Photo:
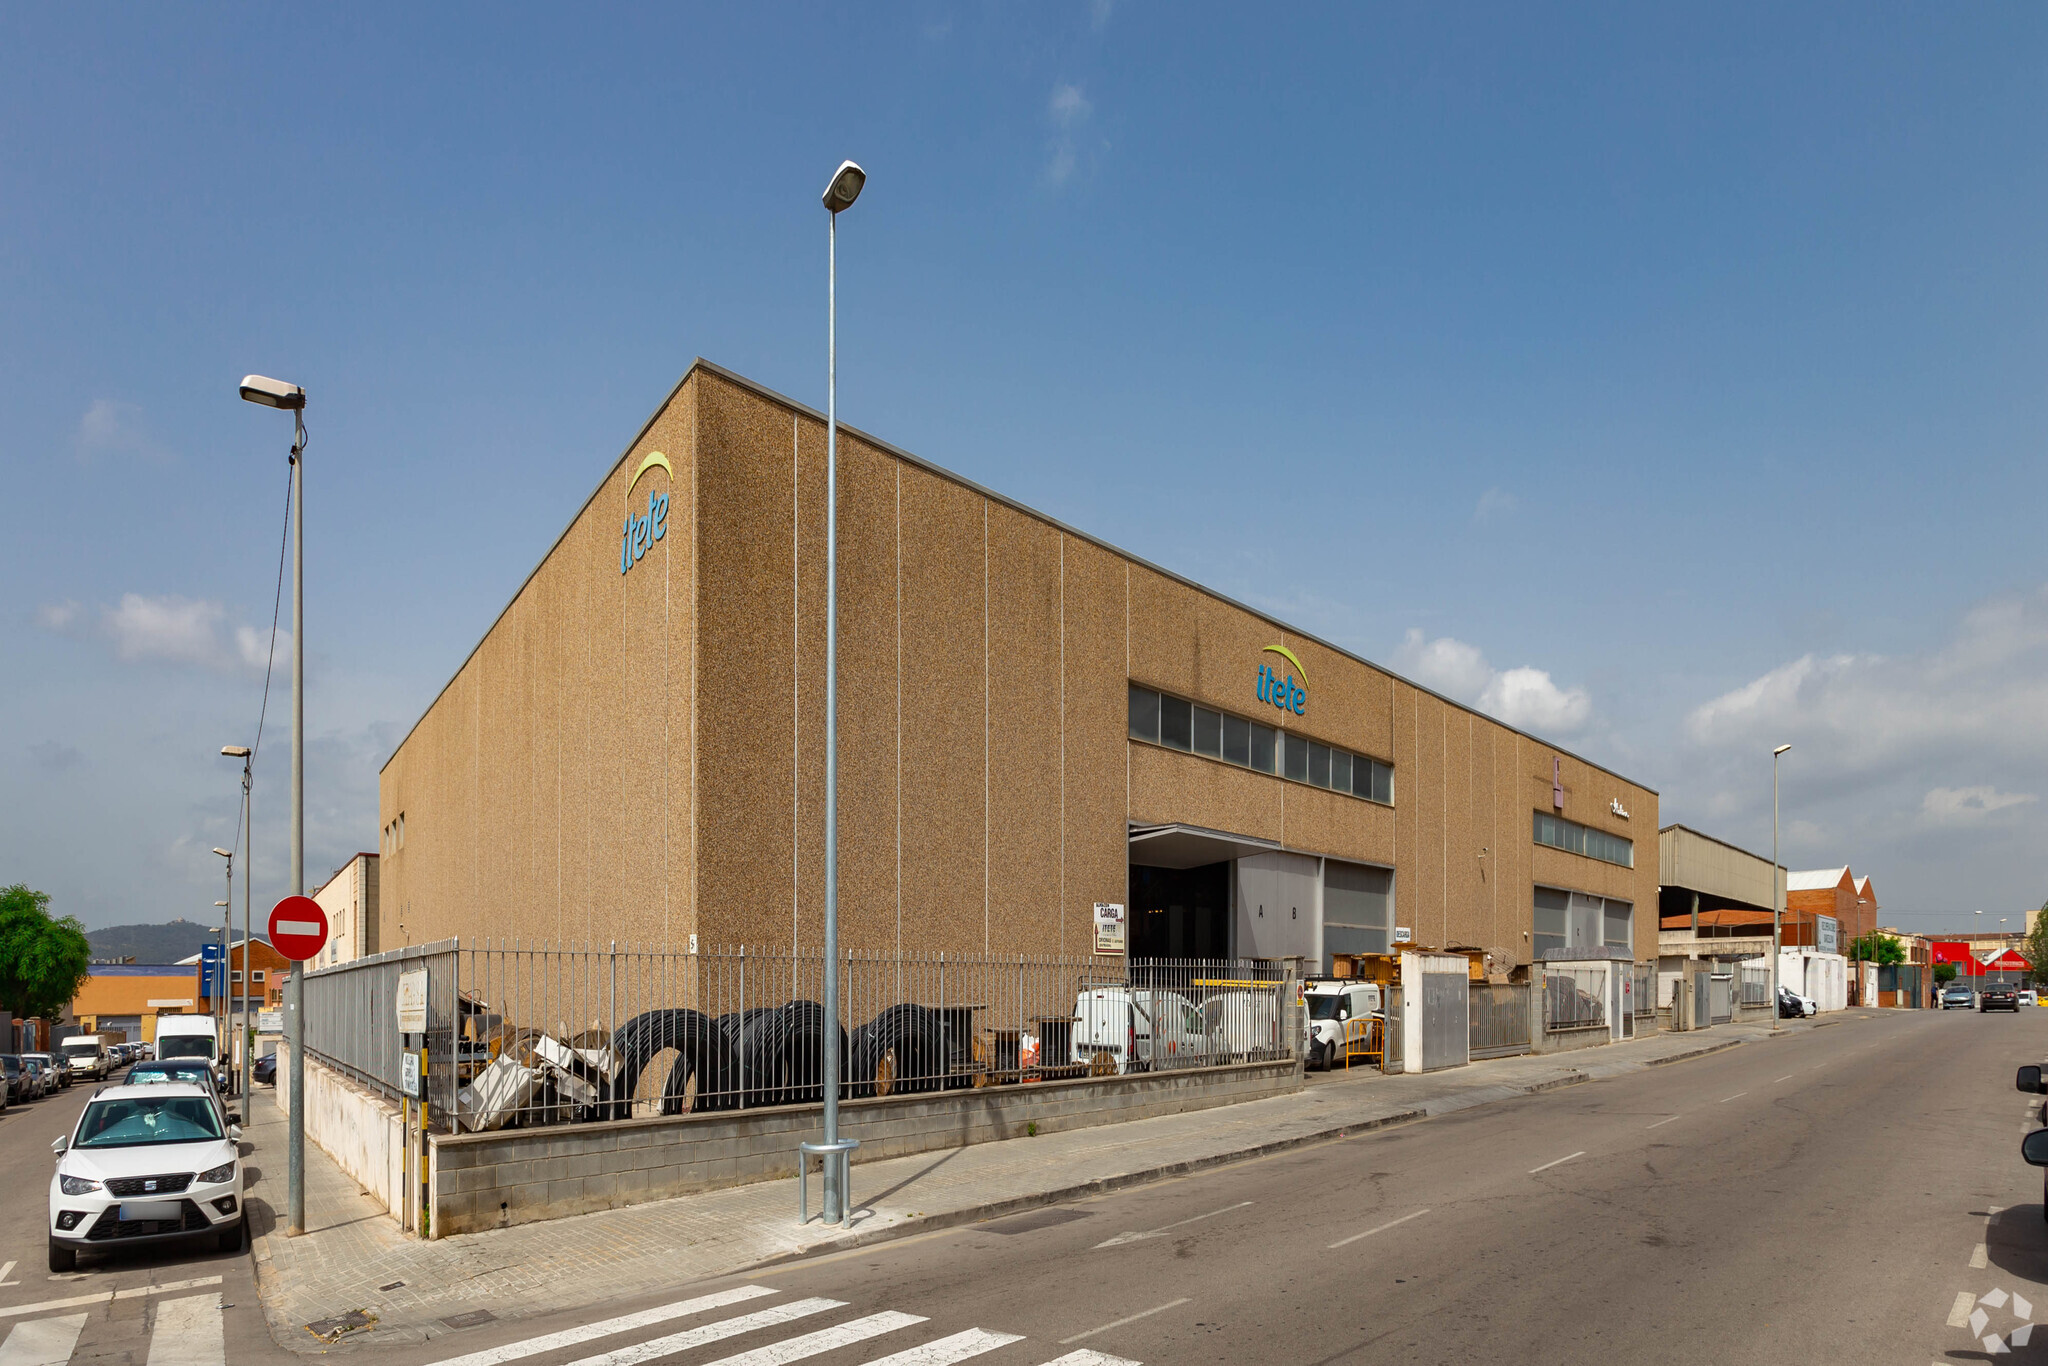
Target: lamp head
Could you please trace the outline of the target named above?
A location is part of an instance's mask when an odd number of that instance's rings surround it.
[[[223,747],[220,752],[224,757],[235,757],[248,758],[251,754],[250,747],[232,745]]]
[[[230,903],[223,901],[217,901],[213,904],[217,907],[227,907]]]
[[[215,846],[212,850],[215,854],[227,858],[232,858],[232,852],[226,849]]]
[[[246,401],[280,409],[298,410],[305,408],[306,396],[302,386],[263,376],[251,374],[244,377],[240,385],[240,396]]]
[[[1793,747],[1788,743],[1776,747],[1772,752],[1775,757],[1789,751]]]
[[[865,182],[865,172],[858,164],[850,160],[842,162],[833,175],[822,197],[823,206],[835,214],[851,207],[860,194]]]

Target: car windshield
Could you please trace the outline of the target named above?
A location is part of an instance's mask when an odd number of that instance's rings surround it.
[[[193,1096],[165,1096],[98,1100],[89,1105],[81,1121],[77,1148],[108,1148],[202,1141],[223,1137],[214,1108],[206,1098]]]
[[[204,1064],[154,1063],[142,1063],[134,1066],[127,1075],[127,1084],[145,1084],[179,1082],[190,1082],[202,1084],[211,1079]]]
[[[214,1051],[212,1038],[205,1035],[176,1035],[166,1038],[160,1038],[158,1044],[159,1055],[163,1058],[196,1058],[211,1061]]]

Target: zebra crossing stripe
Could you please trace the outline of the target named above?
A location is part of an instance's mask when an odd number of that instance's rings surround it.
[[[225,1366],[224,1336],[221,1295],[217,1293],[157,1302],[147,1366]]]
[[[719,1359],[706,1366],[780,1366],[844,1347],[926,1321],[925,1317],[893,1311],[886,1311]]]
[[[749,1285],[662,1306],[444,1360],[434,1366],[499,1366],[525,1357],[652,1326],[677,1318],[776,1293],[768,1287]]]
[[[948,1366],[1022,1339],[1022,1335],[993,1332],[975,1328],[873,1360],[864,1366]]]
[[[22,1305],[0,1307],[0,1318],[17,1317],[57,1310],[209,1286],[221,1285],[223,1279],[217,1275],[206,1277],[137,1287],[116,1291],[102,1291],[85,1295]]]
[[[66,1366],[86,1319],[86,1313],[67,1316],[29,1321],[15,1324],[0,1347],[0,1366]]]
[[[1089,1349],[1079,1349],[1046,1364],[1046,1366],[1142,1366],[1140,1363],[1112,1356]]]
[[[824,1298],[813,1298],[797,1301],[657,1338],[631,1346],[577,1360],[568,1366],[632,1366],[761,1328],[773,1326],[827,1310],[845,1307],[845,1302]]]

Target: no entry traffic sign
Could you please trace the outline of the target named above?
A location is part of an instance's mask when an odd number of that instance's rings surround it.
[[[329,926],[325,912],[313,899],[303,896],[290,896],[279,901],[272,910],[268,922],[269,940],[273,947],[287,959],[301,961],[313,959],[326,944]]]

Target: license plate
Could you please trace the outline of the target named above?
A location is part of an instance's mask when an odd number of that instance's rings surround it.
[[[123,1222],[181,1220],[183,1214],[182,1203],[175,1201],[122,1202],[119,1211],[119,1219]]]

